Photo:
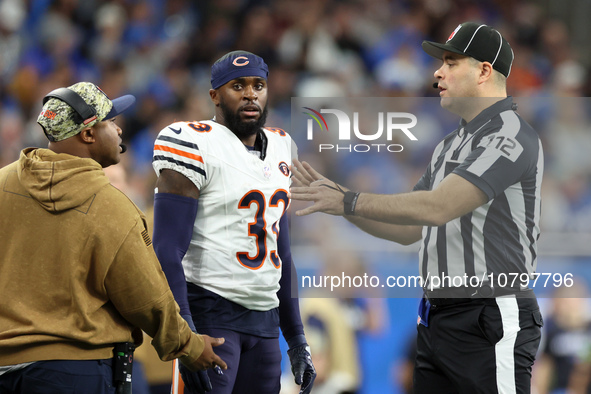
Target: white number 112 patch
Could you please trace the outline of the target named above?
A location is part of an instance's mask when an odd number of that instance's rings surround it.
[[[493,134],[482,139],[478,146],[487,149],[494,149],[499,151],[502,155],[506,157],[514,163],[523,151],[523,147],[516,139],[509,137],[501,135],[495,135]]]

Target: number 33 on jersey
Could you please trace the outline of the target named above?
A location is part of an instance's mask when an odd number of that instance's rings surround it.
[[[153,167],[158,175],[164,168],[176,171],[190,179],[200,191],[199,206],[190,246],[183,260],[183,266],[187,281],[212,291],[247,308],[257,310],[268,310],[278,306],[278,300],[275,294],[278,289],[281,275],[281,261],[277,252],[277,238],[280,230],[278,222],[290,203],[287,194],[290,183],[290,165],[297,150],[290,136],[283,129],[263,128],[267,140],[265,160],[247,150],[241,141],[227,128],[213,121],[197,122],[177,122],[165,128],[159,134],[154,145]]]

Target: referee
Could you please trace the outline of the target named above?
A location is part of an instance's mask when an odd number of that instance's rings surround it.
[[[324,178],[306,163],[296,163],[291,199],[313,201],[313,205],[295,213],[301,215],[319,212],[342,215],[363,230],[375,236],[404,244],[410,244],[420,240],[419,268],[425,282],[425,295],[420,302],[417,347],[414,376],[414,393],[530,393],[531,368],[539,345],[542,319],[534,293],[521,282],[535,271],[540,212],[540,191],[543,172],[543,152],[538,134],[515,112],[516,106],[506,92],[506,79],[510,73],[514,51],[497,30],[485,25],[468,22],[459,25],[444,44],[426,41],[421,45],[427,54],[442,60],[442,66],[434,73],[442,107],[461,117],[459,127],[438,144],[427,169],[411,193],[388,195],[351,192]],[[451,278],[464,278],[461,283]]]

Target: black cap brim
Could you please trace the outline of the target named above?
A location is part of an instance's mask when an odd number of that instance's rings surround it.
[[[465,53],[452,46],[448,44],[442,44],[430,41],[422,41],[422,49],[429,55],[433,57],[438,59],[442,59],[445,51],[456,53],[462,55],[467,56]]]
[[[115,117],[122,113],[132,106],[135,103],[136,99],[133,95],[124,95],[124,96],[111,100],[113,104],[111,111],[107,114],[103,120],[107,120]]]

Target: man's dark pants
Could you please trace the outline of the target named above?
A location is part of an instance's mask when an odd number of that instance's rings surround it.
[[[483,394],[530,393],[531,372],[541,336],[542,319],[537,302],[534,297],[523,298],[512,295],[494,298],[458,300],[449,304],[431,306],[428,327],[418,323],[417,354],[414,373],[414,394],[448,393]]]
[[[0,375],[0,394],[77,394],[81,393],[90,394],[114,394],[116,389],[113,385],[112,359],[104,360],[63,360],[41,361],[32,364],[22,369]]]

